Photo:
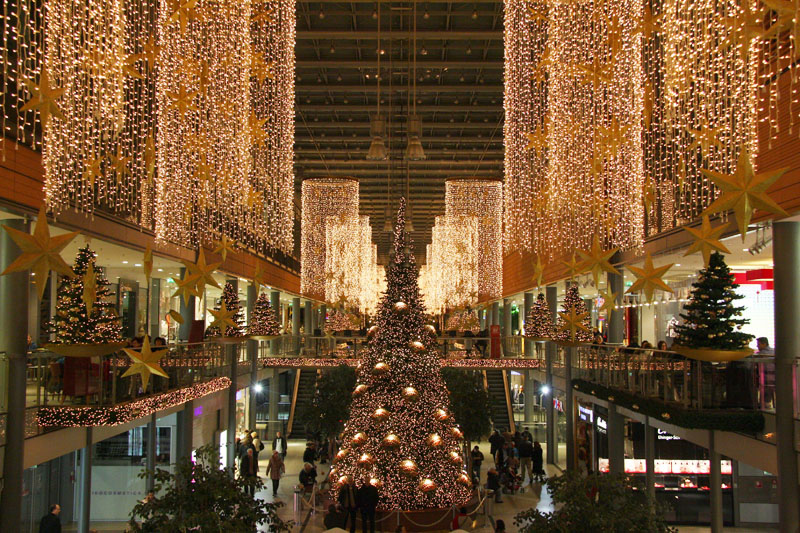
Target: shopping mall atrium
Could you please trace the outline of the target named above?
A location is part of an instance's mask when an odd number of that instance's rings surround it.
[[[796,0],[513,0],[458,3],[439,0],[5,0],[2,10],[2,129],[0,179],[0,531],[9,533],[333,531],[601,532],[800,531],[800,3]]]

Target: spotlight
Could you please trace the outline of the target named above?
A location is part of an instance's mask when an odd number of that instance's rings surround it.
[[[426,20],[430,18],[429,11],[428,13],[427,9],[424,11],[423,18],[426,19]]]
[[[263,390],[263,385],[259,382],[253,385],[253,391],[257,393],[261,393]]]
[[[470,45],[469,44],[466,50],[466,54],[469,55],[472,53],[472,50]]]
[[[320,19],[324,19],[325,18],[325,14],[322,8],[321,7],[318,15]]]
[[[540,393],[544,395],[546,395],[550,394],[551,390],[549,386],[547,385],[543,385],[540,389]]]
[[[372,18],[375,19],[379,18],[378,17],[377,11],[375,10],[373,10],[372,14]]]
[[[478,15],[477,10],[473,10],[472,15],[471,13],[471,18],[473,19],[477,19],[478,17]]]

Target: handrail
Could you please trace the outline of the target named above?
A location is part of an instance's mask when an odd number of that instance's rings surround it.
[[[511,403],[510,392],[507,373],[506,371],[501,371],[503,379],[504,392],[505,402],[509,420],[510,431],[513,435],[516,431],[513,411],[513,407]]]
[[[292,399],[289,416],[288,420],[287,425],[286,435],[291,435],[293,427],[295,412],[297,401],[297,395],[299,390],[300,380],[302,372],[302,369],[299,369],[295,374],[295,381],[293,389]]]

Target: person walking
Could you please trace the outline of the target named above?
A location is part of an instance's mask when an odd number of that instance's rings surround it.
[[[278,431],[274,440],[273,439],[272,450],[274,451],[278,451],[284,461],[286,457],[288,449],[286,439],[282,435],[280,431]]]
[[[541,446],[539,442],[535,441],[533,444],[532,457],[532,476],[535,476],[537,480],[541,480],[544,476],[545,473],[543,469],[543,451]]]
[[[490,453],[494,459],[496,457],[497,452],[502,446],[503,442],[503,438],[497,430],[495,430],[492,435],[488,438],[490,445]]]
[[[527,474],[529,473],[531,482],[533,482],[534,475],[532,469],[533,445],[528,438],[523,438],[520,443],[518,451],[519,451],[520,467],[520,473],[522,477],[522,481],[524,484]]]
[[[348,477],[348,482],[341,487],[338,497],[338,501],[346,514],[346,518],[341,527],[345,528],[349,520],[350,523],[349,533],[355,533],[356,527],[356,517],[359,504],[358,499],[358,492],[352,478]]]
[[[266,473],[270,478],[272,483],[272,493],[273,497],[276,497],[281,477],[285,471],[285,466],[279,452],[275,450],[269,461],[267,468]]]
[[[252,496],[255,494],[255,484],[257,468],[255,464],[253,449],[252,448],[248,448],[245,454],[243,454],[240,460],[240,475],[247,484],[244,491]]]
[[[477,445],[475,445],[471,453],[472,467],[473,477],[480,479],[480,471],[484,456]]]
[[[367,524],[369,521],[369,533],[375,533],[375,521],[376,509],[378,502],[379,496],[377,488],[369,483],[369,479],[366,475],[363,480],[363,484],[358,490],[357,497],[361,511],[362,523],[362,533],[368,533]]]
[[[59,504],[52,504],[49,508],[49,512],[40,520],[39,533],[61,533],[62,530],[59,516],[61,509]]]

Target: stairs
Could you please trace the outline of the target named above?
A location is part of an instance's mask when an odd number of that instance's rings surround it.
[[[297,417],[304,409],[311,406],[316,389],[317,369],[300,369],[298,377],[296,378],[295,389],[293,392],[289,423],[287,430],[287,438],[306,438],[304,425],[298,421]]]
[[[486,370],[485,373],[490,403],[491,417],[494,428],[503,431],[513,431],[509,417],[510,396],[506,381],[503,374],[506,370]]]

